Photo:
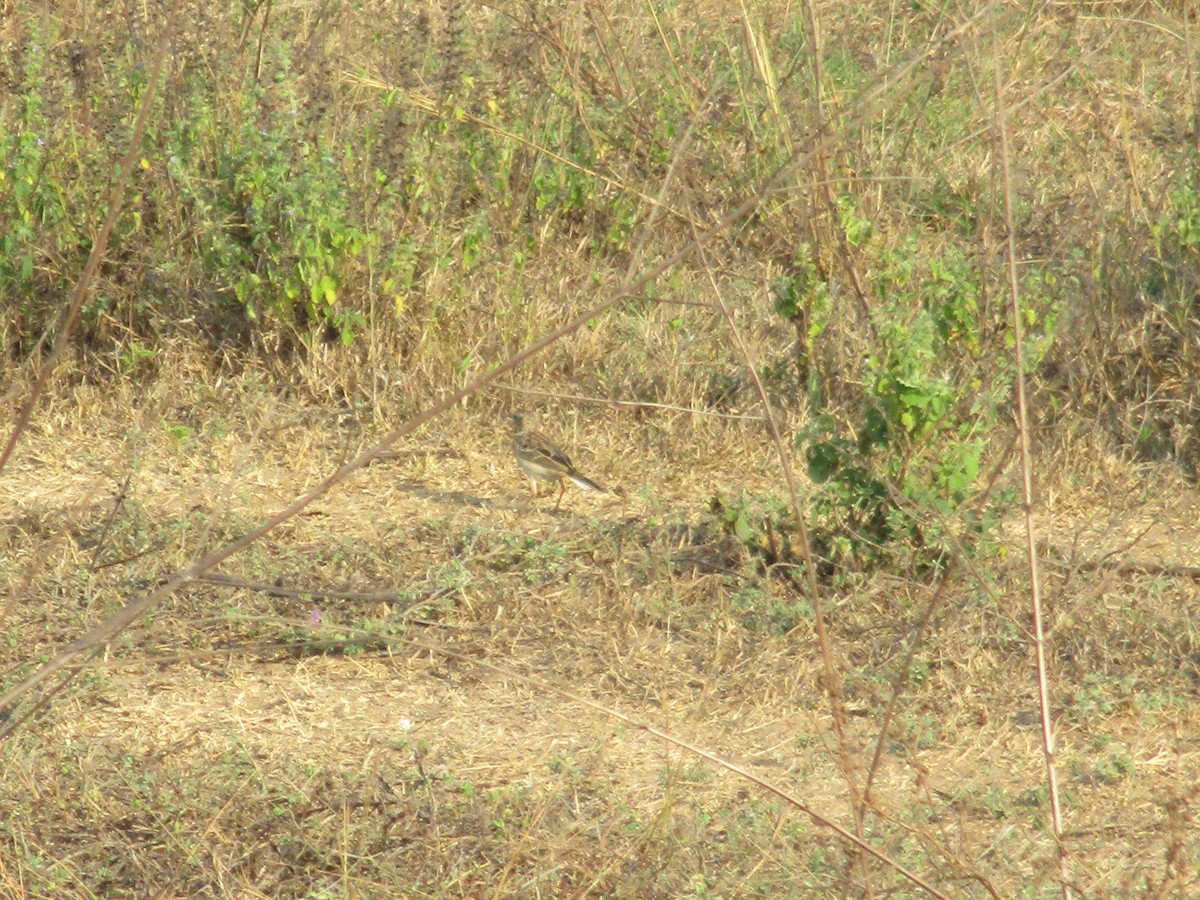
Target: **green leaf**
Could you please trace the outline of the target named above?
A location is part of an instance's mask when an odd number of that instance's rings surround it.
[[[336,305],[337,299],[338,281],[334,276],[326,274],[320,280],[320,286],[324,301],[328,307],[332,307]]]
[[[734,530],[736,538],[744,543],[748,543],[754,539],[754,531],[748,523],[744,514],[740,514],[737,518],[734,524]]]
[[[810,446],[807,453],[808,471],[809,476],[815,483],[822,484],[826,482],[836,474],[841,465],[841,456],[837,448],[831,442],[820,442]]]

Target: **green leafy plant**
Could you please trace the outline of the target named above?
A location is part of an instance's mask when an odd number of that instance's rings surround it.
[[[221,114],[216,100],[197,88],[196,106],[203,111],[170,137],[178,152],[171,157],[168,168],[190,214],[190,226],[203,236],[201,256],[204,267],[227,301],[239,307],[252,324],[270,320],[305,333],[314,326],[330,328],[347,344],[365,324],[363,315],[342,302],[341,289],[347,267],[371,239],[352,214],[344,171],[346,163],[322,141],[309,137],[297,117],[286,114],[263,94],[247,91],[232,114]]]
[[[81,261],[84,257],[68,208],[72,198],[85,189],[72,180],[65,180],[53,148],[60,140],[56,130],[65,126],[54,119],[43,96],[46,41],[56,40],[54,34],[38,34],[36,29],[19,63],[24,68],[24,83],[17,93],[21,100],[9,106],[0,133],[0,297],[5,313],[0,329],[0,349],[12,353],[23,353],[36,338],[58,308],[60,295],[66,288],[67,278],[56,278],[48,282],[43,261],[46,257]]]
[[[938,564],[955,543],[968,547],[994,533],[1006,495],[996,495],[981,503],[980,475],[988,433],[1011,389],[1013,371],[1006,343],[985,330],[979,299],[979,272],[954,245],[932,255],[912,237],[885,255],[875,281],[877,302],[871,310],[874,338],[864,361],[862,378],[851,385],[852,395],[840,412],[828,407],[821,392],[810,393],[818,412],[796,438],[815,488],[810,503],[810,537],[821,566],[861,569],[907,560],[918,568]],[[794,274],[775,285],[776,312],[796,325],[801,344],[822,332],[823,320],[812,320],[817,294],[807,250],[798,254]],[[1025,321],[1037,362],[1052,339],[1057,310],[1044,292],[1031,301]],[[868,249],[875,230],[858,212],[857,205],[843,198],[838,207],[848,242]],[[739,538],[753,544],[764,527],[736,518],[731,521]],[[786,515],[766,525],[780,535],[790,532]]]

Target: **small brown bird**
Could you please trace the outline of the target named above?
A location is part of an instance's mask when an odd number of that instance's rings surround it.
[[[555,510],[559,508],[565,487],[561,479],[568,479],[581,488],[606,493],[605,489],[595,482],[579,473],[565,453],[538,431],[525,429],[522,417],[518,415],[511,415],[513,429],[512,446],[518,462],[530,480],[533,495],[537,497],[537,482],[560,482],[560,490]]]

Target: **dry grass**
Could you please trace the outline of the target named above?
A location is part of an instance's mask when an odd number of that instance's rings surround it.
[[[890,732],[879,731],[903,658],[937,587],[917,569],[843,571],[820,584],[848,714],[849,773],[842,769],[808,597],[788,556],[730,533],[711,500],[760,509],[781,494],[779,467],[702,266],[688,262],[447,412],[223,565],[220,578],[196,579],[77,664],[59,690],[6,713],[0,789],[0,897],[649,896],[922,896],[920,889],[754,781],[606,713],[601,706],[710,750],[852,832],[850,793],[882,741],[864,838],[948,896],[1048,897],[1061,892],[1048,816],[1025,581],[1014,519],[993,554],[956,565],[902,687]],[[606,177],[600,196],[666,197],[656,220],[643,207],[622,239],[619,209],[598,202],[561,214],[537,208],[535,164],[554,127],[514,144],[491,130],[511,167],[479,174],[479,210],[432,177],[445,162],[430,151],[429,213],[375,223],[423,248],[411,288],[390,293],[365,254],[342,271],[348,305],[368,315],[369,327],[348,347],[265,326],[250,346],[188,314],[147,323],[136,304],[157,281],[131,275],[154,244],[127,233],[103,285],[108,311],[92,315],[0,477],[1,685],[7,690],[122,605],[249,531],[404,421],[587,309],[757,192],[815,108],[803,28],[777,3],[727,30],[723,6],[701,15],[574,7],[557,14],[509,6],[471,23],[453,3],[407,19],[391,8],[280,15],[296,35],[296,81],[270,89],[334,105],[318,119],[334,146],[380,110],[370,84],[396,84],[409,105],[385,123],[403,148],[420,113],[442,121],[448,159],[477,149],[448,106],[417,102],[461,90],[472,51],[495,78],[458,101],[496,129],[513,126],[515,104],[547,82],[587,134]],[[1194,479],[1195,326],[1142,264],[1154,260],[1183,294],[1196,268],[1169,236],[1196,78],[1180,59],[1193,27],[1172,4],[1092,4],[1041,8],[1027,21],[1001,17],[1027,308],[1059,325],[1036,371],[1038,508],[1068,877],[1080,896],[1190,896],[1200,883],[1197,580],[1166,567],[1197,566],[1200,514]],[[984,386],[1005,332],[986,29],[938,44],[950,21],[930,9],[810,4],[825,36],[823,107],[833,135],[738,227],[707,235],[706,259],[766,377],[775,415],[789,441],[811,420],[814,389],[789,372],[801,331],[775,314],[768,285],[795,270],[798,243],[809,242],[833,310],[810,355],[836,416],[853,422],[876,326],[860,313],[904,296],[890,259],[911,261],[913,284],[936,280],[929,262],[959,251],[979,277],[982,356],[953,374]],[[569,492],[558,515],[528,492],[508,449],[504,412],[523,409],[613,495]],[[190,64],[209,64],[244,35],[220,17],[187,47]],[[764,96],[765,61],[723,69],[758,29],[783,92]],[[210,288],[184,263],[156,274],[183,298]],[[491,231],[482,261],[469,266],[456,254],[479,217]],[[874,236],[853,244],[834,198],[852,198]],[[145,187],[162,220],[189,221],[187,203]],[[34,279],[45,297],[64,258],[51,255]],[[40,356],[9,365],[17,399]],[[15,17],[2,27],[16,45],[34,25]],[[861,105],[862,96],[900,71],[893,90]],[[661,127],[672,104],[692,132]],[[996,423],[994,464],[1009,438]],[[504,100],[494,122],[482,97]]]
[[[10,741],[1,787],[9,810],[4,889],[17,896],[200,894],[275,896],[422,894],[678,894],[696,890],[812,896],[849,891],[846,847],[745,782],[553,693],[562,686],[740,762],[836,821],[848,816],[809,626],[772,634],[767,607],[804,601],[724,538],[705,512],[713,489],[770,487],[770,459],[757,432],[705,419],[669,436],[670,460],[657,458],[650,427],[595,413],[557,426],[592,472],[624,488],[624,498],[575,493],[557,517],[545,501],[531,506],[496,420],[460,410],[225,567],[227,575],[281,587],[395,596],[304,599],[198,583],[113,644]],[[13,583],[33,575],[7,609],[10,664],[40,658],[139,586],[147,573],[172,568],[287,500],[366,436],[332,410],[266,401],[251,379],[210,386],[161,381],[140,400],[123,390],[73,392],[38,419],[5,483],[5,553]],[[1138,894],[1173,872],[1195,871],[1192,787],[1200,777],[1195,697],[1194,584],[1172,579],[1052,569],[1050,627],[1071,866],[1088,895]],[[1007,897],[1051,872],[1025,625],[1017,577],[992,564],[989,597],[967,578],[959,579],[918,661],[875,786],[873,841],[953,894],[980,894],[979,875]],[[852,741],[866,761],[892,670],[928,594],[920,584],[878,577],[840,595],[832,618],[852,716]],[[1195,515],[1176,485],[1151,486],[1168,471],[1112,463],[1104,474],[1074,470],[1067,503],[1050,490],[1044,517],[1056,547],[1073,533],[1087,559],[1124,546],[1141,528],[1121,516],[1136,489],[1179,549],[1196,545]],[[161,428],[127,429],[167,410],[217,410],[181,447]],[[124,472],[135,473],[98,557],[94,546]],[[1162,545],[1141,543],[1133,556],[1170,560]],[[150,544],[154,554],[120,563]]]

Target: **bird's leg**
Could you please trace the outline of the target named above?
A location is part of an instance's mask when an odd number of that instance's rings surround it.
[[[553,511],[557,511],[559,508],[563,494],[565,490],[565,480],[560,480],[560,490],[556,504]]]

